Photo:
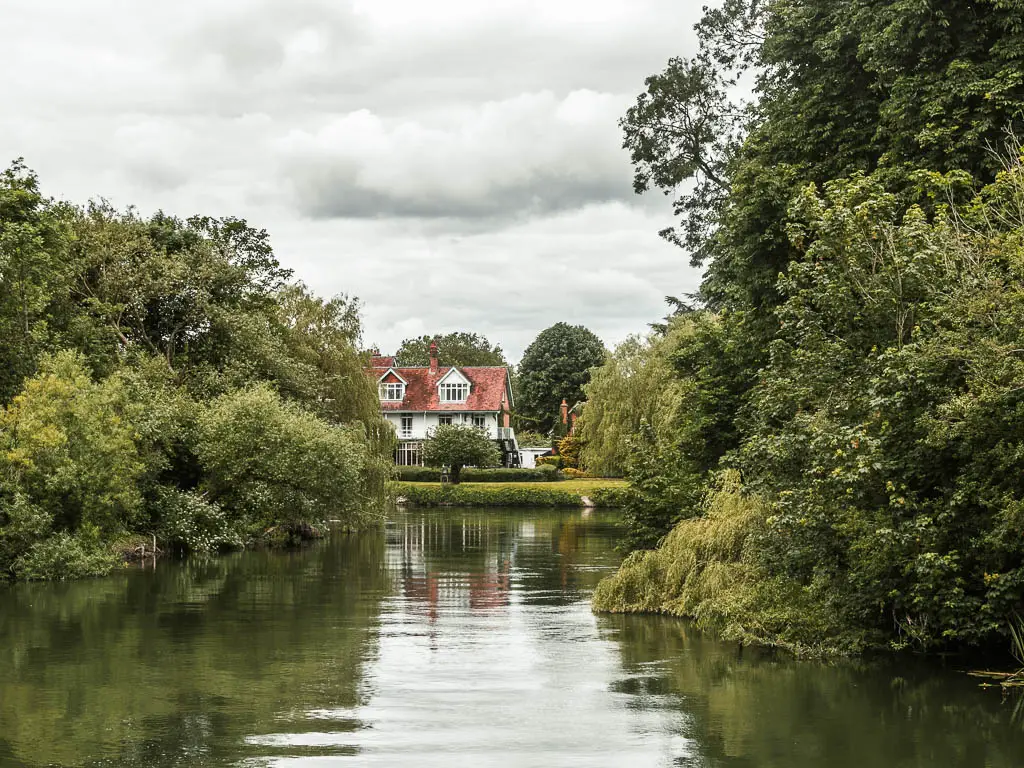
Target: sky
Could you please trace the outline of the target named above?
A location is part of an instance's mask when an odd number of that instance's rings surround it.
[[[692,292],[701,279],[685,254],[656,235],[672,222],[670,199],[658,193],[637,197],[617,121],[670,56],[691,54],[701,3],[673,0],[187,0],[154,4],[128,0],[37,0],[0,6],[0,43],[7,71],[0,81],[0,163],[24,156],[48,195],[80,203],[97,197],[148,214],[237,216],[269,232],[279,261],[321,295],[352,294],[363,301],[364,343],[392,352],[405,337],[462,330],[485,334],[515,361],[537,333],[558,321],[584,324],[611,346],[665,314],[664,295]]]

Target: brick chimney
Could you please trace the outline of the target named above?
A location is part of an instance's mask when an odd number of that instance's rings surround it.
[[[568,418],[568,405],[566,399],[563,398],[560,408],[560,412],[561,422],[563,425],[567,424]]]
[[[438,362],[438,349],[436,341],[432,341],[429,349],[430,355],[430,363],[429,367],[431,375],[437,375],[439,367]]]

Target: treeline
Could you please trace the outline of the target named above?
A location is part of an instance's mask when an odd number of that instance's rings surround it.
[[[1019,142],[1024,88],[1024,6],[1011,2],[941,3],[728,0],[699,23],[700,53],[655,75],[622,122],[640,190],[688,188],[675,204],[682,224],[663,233],[688,249],[707,274],[699,296],[673,301],[674,311],[648,338],[629,340],[594,374],[582,423],[585,463],[597,472],[626,474],[633,482],[629,545],[640,551],[597,591],[598,609],[662,611],[689,616],[740,639],[812,652],[911,647],[922,650],[1005,647],[1010,624],[1024,608],[1024,168]],[[735,83],[754,84],[754,102],[731,103]]]
[[[35,174],[18,161],[0,175],[0,578],[64,578],[106,572],[128,551],[155,538],[162,549],[209,550],[240,546],[257,539],[284,541],[317,534],[329,519],[354,527],[381,515],[384,484],[389,474],[392,433],[379,416],[377,396],[363,372],[358,303],[343,296],[327,301],[315,296],[276,261],[266,233],[236,219],[144,217],[100,203],[79,207],[43,197]]]

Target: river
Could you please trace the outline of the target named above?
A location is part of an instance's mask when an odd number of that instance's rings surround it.
[[[251,552],[128,568],[110,578],[65,584],[25,584],[0,588],[0,767],[81,766],[463,766],[554,767],[737,766],[765,768],[1024,767],[1024,706],[932,662],[808,664],[739,649],[697,632],[684,622],[654,617],[594,617],[587,598],[600,577],[616,566],[616,515],[605,513],[449,509],[397,511],[383,529],[332,538],[297,552]]]

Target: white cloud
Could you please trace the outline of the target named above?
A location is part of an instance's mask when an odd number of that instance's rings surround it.
[[[515,356],[542,329],[559,320],[584,323],[610,344],[663,314],[662,295],[693,290],[698,278],[684,254],[660,241],[655,233],[671,220],[667,202],[632,197],[629,166],[616,123],[649,74],[691,47],[698,5],[670,0],[558,0],[438,0],[185,0],[172,4],[51,0],[7,6],[0,36],[9,75],[0,80],[0,160],[24,156],[50,194],[82,202],[94,195],[147,211],[240,216],[270,231],[281,260],[316,290],[363,297],[368,339],[390,348],[406,336],[460,329],[483,332]]]

